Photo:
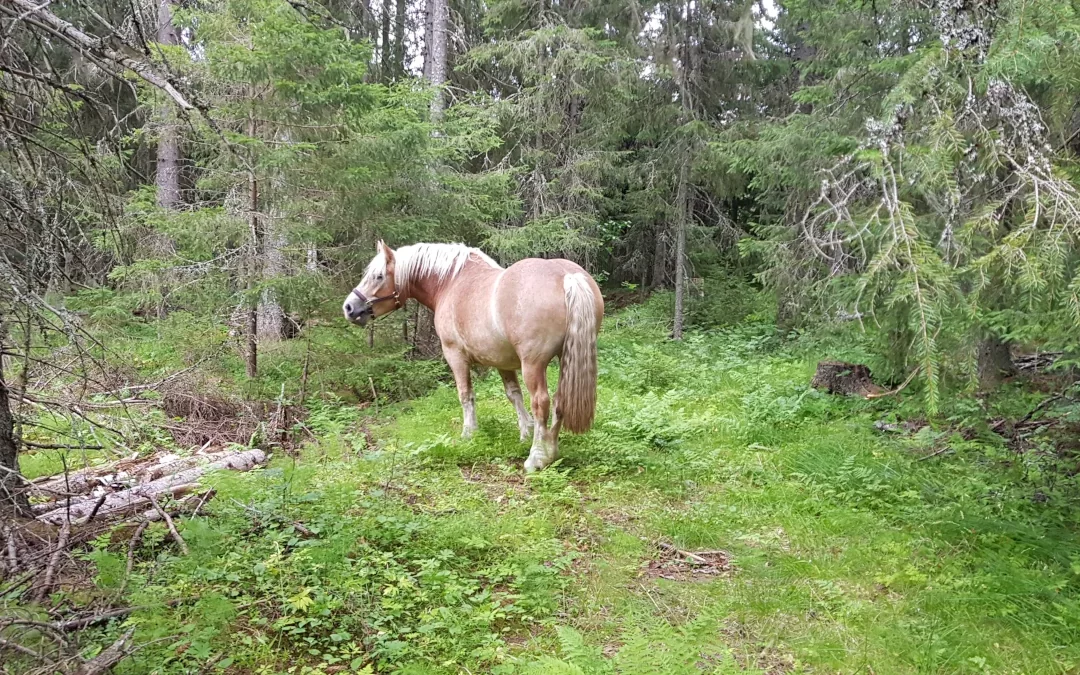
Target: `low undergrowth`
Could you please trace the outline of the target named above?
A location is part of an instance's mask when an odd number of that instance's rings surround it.
[[[1080,666],[1080,540],[1076,527],[1079,491],[1060,454],[1016,450],[986,425],[997,410],[1029,411],[1033,399],[1019,385],[992,402],[957,401],[941,422],[906,435],[878,431],[874,422],[911,419],[919,410],[902,395],[871,402],[826,396],[807,387],[817,357],[859,357],[857,342],[838,347],[821,336],[784,337],[752,315],[740,324],[694,334],[681,344],[665,341],[662,312],[649,304],[629,308],[607,322],[600,346],[600,399],[595,429],[583,436],[564,436],[560,463],[532,478],[520,474],[527,447],[518,442],[514,416],[494,373],[476,383],[480,432],[469,442],[459,440],[460,408],[453,388],[443,385],[415,401],[362,409],[327,396],[314,403],[303,425],[310,440],[293,456],[280,453],[266,470],[214,477],[217,494],[199,516],[181,522],[191,555],[181,556],[158,524],[150,526],[131,579],[124,583],[124,537],[102,538],[90,554],[97,571],[95,595],[146,607],[102,630],[102,644],[133,625],[145,646],[117,667],[125,673],[327,673],[335,672],[592,674],[795,672],[1067,672]],[[655,561],[672,551],[723,551],[724,570],[700,574],[654,574]]]

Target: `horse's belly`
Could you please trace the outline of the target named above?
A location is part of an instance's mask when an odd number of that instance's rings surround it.
[[[519,370],[521,366],[519,358],[513,346],[507,340],[480,340],[469,345],[469,353],[472,361],[484,366],[505,370]]]

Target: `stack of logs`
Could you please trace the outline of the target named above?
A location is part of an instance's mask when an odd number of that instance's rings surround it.
[[[266,453],[258,448],[240,451],[200,452],[184,457],[168,453],[147,458],[132,458],[104,466],[87,469],[31,483],[31,494],[49,500],[32,506],[36,519],[58,526],[68,521],[78,525],[96,519],[109,520],[141,514],[143,519],[155,520],[161,517],[160,509],[153,505],[156,500],[170,497],[181,504],[189,504],[204,498],[196,493],[199,478],[208,471],[225,469],[247,471],[266,461]]]

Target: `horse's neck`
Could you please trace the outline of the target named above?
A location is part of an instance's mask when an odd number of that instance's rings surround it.
[[[467,282],[469,278],[490,268],[486,265],[470,258],[462,267],[458,274],[450,278],[439,279],[437,275],[432,274],[410,280],[406,293],[406,299],[412,298],[429,309],[435,311],[440,302],[445,298],[447,293],[458,283]]]
[[[422,305],[433,311],[435,310],[442,292],[445,288],[447,282],[439,282],[435,276],[426,276],[424,277],[410,280],[409,286],[406,290],[406,299],[410,298],[414,299]]]

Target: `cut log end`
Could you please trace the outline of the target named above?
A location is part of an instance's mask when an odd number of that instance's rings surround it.
[[[855,395],[866,397],[872,397],[882,393],[883,389],[873,382],[870,369],[866,365],[835,361],[823,361],[818,363],[815,374],[811,382],[811,386],[816,389],[825,391],[830,394]]]

